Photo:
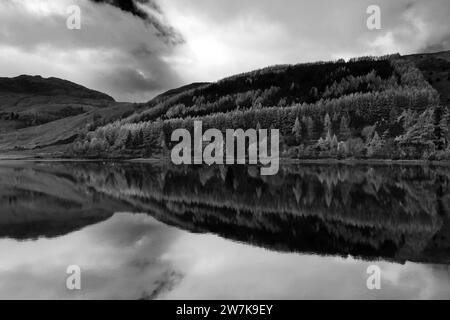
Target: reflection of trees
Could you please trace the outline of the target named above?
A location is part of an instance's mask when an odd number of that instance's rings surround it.
[[[450,170],[444,167],[433,168],[414,166],[376,166],[310,165],[284,166],[277,176],[260,177],[258,168],[241,166],[195,167],[156,166],[136,163],[45,163],[18,170],[14,168],[0,168],[0,236],[8,236],[22,239],[40,236],[57,236],[105,219],[118,211],[134,211],[147,212],[163,222],[195,232],[212,232],[227,238],[277,250],[366,257],[381,257],[402,261],[406,260],[442,262],[450,262],[449,184]]]
[[[75,165],[68,168],[78,180],[99,192],[126,201],[135,208],[146,211],[163,221],[192,231],[217,233],[225,237],[275,249],[330,254],[388,257],[399,260],[408,259],[427,260],[424,251],[438,261],[443,259],[441,249],[448,247],[447,241],[441,239],[448,224],[448,197],[444,196],[447,189],[450,170],[443,168],[433,169],[416,166],[337,166],[307,165],[286,167],[276,176],[260,177],[254,169],[239,166],[231,167],[170,167],[164,168],[141,164],[111,164],[102,165]]]

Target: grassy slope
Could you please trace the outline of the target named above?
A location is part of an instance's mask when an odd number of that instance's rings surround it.
[[[36,155],[42,152],[46,154],[64,151],[66,145],[73,141],[78,135],[86,130],[86,126],[93,125],[97,120],[103,123],[107,123],[117,119],[128,113],[133,112],[135,105],[128,103],[113,103],[110,107],[94,110],[78,115],[57,120],[41,125],[11,131],[0,135],[0,150],[4,154],[18,154],[28,150],[27,155]],[[54,147],[49,150],[48,147]]]
[[[45,123],[90,111],[94,109],[106,107],[115,101],[114,99],[107,95],[84,87],[66,80],[54,78],[43,78],[39,76],[27,76],[23,75],[15,78],[0,78],[0,120],[7,122],[11,122],[6,127],[13,130]],[[4,129],[3,132],[8,131]]]
[[[118,103],[112,98],[105,94],[89,89],[68,81],[55,78],[46,79],[38,76],[21,76],[14,78],[0,78],[0,151],[3,155],[25,153],[34,155],[47,149],[47,154],[56,153],[64,150],[64,145],[72,141],[89,126],[94,126],[116,120],[135,111],[136,105],[129,103]]]

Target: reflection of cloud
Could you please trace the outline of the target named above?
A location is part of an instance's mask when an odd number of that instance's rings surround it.
[[[173,290],[162,296],[167,299],[319,299],[433,299],[450,297],[450,275],[448,270],[436,270],[433,266],[422,264],[408,263],[404,265],[385,262],[368,262],[351,258],[329,257],[295,254],[282,254],[227,241],[214,236],[185,235],[176,244],[176,250],[169,250],[164,259],[172,262],[176,265],[184,265],[186,271],[182,282]],[[373,263],[381,267],[382,274],[382,290],[368,290],[366,285],[367,277],[366,268]]]
[[[379,261],[371,262],[339,257],[329,257],[291,253],[280,253],[233,242],[208,234],[192,234],[166,226],[143,214],[124,214],[116,214],[109,220],[56,239],[20,242],[6,239],[0,240],[0,298],[44,298],[71,299],[75,298],[168,299],[298,299],[302,298],[331,299],[357,298],[362,299],[412,299],[450,298],[450,275],[448,267],[409,263],[403,265]],[[72,264],[80,265],[82,273],[82,290],[74,293],[65,288],[66,268]],[[367,290],[367,266],[375,264],[381,268],[381,290]]]
[[[40,239],[33,242],[20,242],[9,240],[0,240],[0,298],[58,298],[126,298],[130,299],[155,298],[161,293],[171,289],[180,279],[180,274],[174,270],[170,262],[159,259],[177,237],[176,230],[162,225],[147,215],[116,214],[110,220],[53,240]],[[72,292],[65,289],[66,267],[73,264],[80,265],[82,273],[82,291]]]

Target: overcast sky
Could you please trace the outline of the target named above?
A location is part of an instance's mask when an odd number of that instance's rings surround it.
[[[120,101],[147,101],[156,94],[171,88],[197,81],[214,81],[230,75],[269,65],[383,54],[399,52],[403,54],[444,50],[450,49],[450,0],[282,0],[278,1],[260,0],[30,0],[0,0],[0,76],[14,76],[25,74],[60,77],[109,94]],[[367,7],[373,3],[381,8],[381,30],[370,30],[366,27]],[[67,7],[77,4],[81,9],[81,30],[70,30],[66,27]]]

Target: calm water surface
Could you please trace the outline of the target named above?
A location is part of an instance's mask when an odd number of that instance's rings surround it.
[[[411,298],[450,298],[450,168],[441,167],[360,165],[306,165],[284,166],[278,175],[261,177],[256,167],[181,167],[134,163],[94,162],[1,162],[0,167],[0,298],[113,299],[251,299],[355,298],[360,299]],[[77,264],[82,270],[82,290],[72,292],[66,288],[66,267]],[[367,266],[379,265],[381,272],[381,290],[367,290]]]

